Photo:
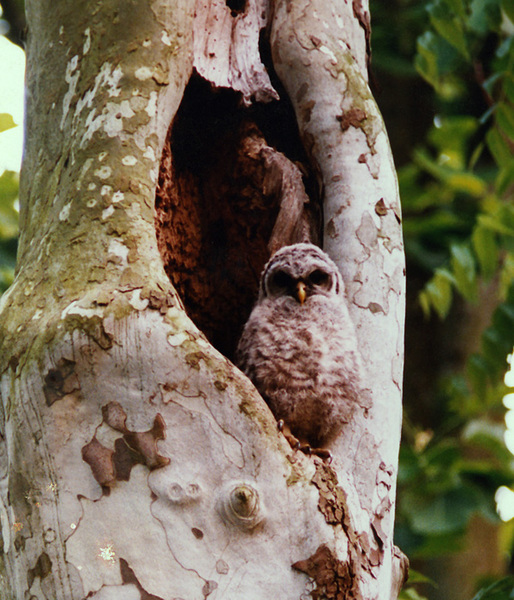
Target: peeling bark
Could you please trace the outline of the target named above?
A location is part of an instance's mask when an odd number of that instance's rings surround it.
[[[21,179],[21,236],[16,280],[0,302],[0,600],[27,598],[126,600],[177,598],[367,598],[396,599],[407,565],[391,541],[400,418],[403,279],[397,188],[383,125],[366,83],[366,3],[214,0],[154,0],[106,1],[98,5],[28,0],[29,39],[26,154]],[[284,244],[309,239],[323,245],[342,270],[366,368],[368,388],[347,435],[335,448],[332,466],[292,450],[261,397],[229,360],[256,293],[260,269],[271,253]]]
[[[269,0],[242,1],[240,10],[230,7],[230,3],[223,0],[197,0],[194,27],[194,65],[199,74],[218,87],[226,87],[241,93],[244,104],[249,105],[252,99],[262,103],[279,98],[272,85],[267,72],[262,62],[259,49],[259,41],[260,31],[267,25],[269,14]]]

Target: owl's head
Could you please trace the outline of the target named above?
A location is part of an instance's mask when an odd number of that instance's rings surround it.
[[[261,278],[260,298],[275,298],[288,296],[293,298],[302,304],[310,297],[315,295],[332,296],[337,296],[344,293],[344,284],[339,271],[334,262],[317,246],[307,243],[300,243],[284,247],[275,253],[266,265]]]

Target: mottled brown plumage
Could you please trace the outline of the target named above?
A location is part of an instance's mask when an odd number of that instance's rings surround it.
[[[238,364],[252,381],[268,404],[277,419],[282,419],[296,437],[314,448],[329,444],[351,418],[356,407],[361,386],[361,365],[354,328],[347,309],[343,280],[336,266],[328,256],[315,245],[302,243],[282,248],[270,259],[262,274],[259,298],[245,326],[238,348]]]

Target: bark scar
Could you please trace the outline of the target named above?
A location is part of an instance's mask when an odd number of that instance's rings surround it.
[[[351,593],[353,585],[353,574],[350,569],[349,564],[339,560],[328,547],[326,544],[321,544],[314,554],[305,560],[299,561],[293,564],[292,567],[297,570],[306,574],[313,579],[317,587],[309,593],[314,600],[320,600],[324,599],[333,600],[343,600],[352,597]]]
[[[75,362],[62,357],[58,362],[56,368],[49,370],[44,379],[43,391],[48,407],[65,396],[79,390],[80,386],[79,380],[75,372]]]
[[[353,0],[352,5],[354,15],[357,19],[364,32],[366,47],[366,60],[367,64],[368,72],[369,73],[371,69],[371,58],[372,54],[371,49],[371,28],[370,15],[368,11],[364,10],[362,3],[362,0]]]
[[[140,593],[141,600],[163,600],[163,598],[149,593],[144,589],[139,581],[136,576],[133,570],[125,559],[120,558],[120,572],[123,584],[132,584],[136,586]]]
[[[102,407],[103,422],[113,429],[121,433],[122,437],[115,440],[114,450],[106,447],[97,440],[96,433],[92,440],[82,448],[82,459],[90,466],[93,476],[107,494],[117,481],[129,481],[132,467],[137,464],[142,464],[152,470],[168,465],[171,460],[159,454],[157,447],[157,442],[165,438],[165,421],[159,413],[155,416],[152,428],[145,432],[136,432],[129,430],[126,424],[127,416],[120,404],[115,400]]]
[[[367,119],[366,112],[360,108],[355,107],[343,112],[341,115],[337,115],[336,118],[340,123],[341,129],[344,133],[351,125],[355,128],[361,128],[361,123]]]

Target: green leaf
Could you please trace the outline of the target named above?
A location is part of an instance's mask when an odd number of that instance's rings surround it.
[[[458,172],[454,173],[451,173],[446,176],[446,184],[456,191],[466,193],[473,197],[479,198],[484,195],[487,189],[487,184],[479,177],[471,173],[465,172]]]
[[[478,220],[479,225],[503,235],[510,236],[514,236],[514,226],[509,221],[505,222],[501,217],[507,215],[507,210],[502,210],[496,215],[479,215]]]
[[[445,440],[427,448],[424,454],[425,459],[432,473],[437,473],[438,483],[437,491],[446,491],[454,486],[453,470],[459,460],[460,456],[458,448],[453,440]]]
[[[430,578],[415,569],[409,568],[409,584],[422,583],[428,583],[435,586],[435,582]]]
[[[467,46],[467,41],[464,32],[462,20],[452,14],[445,2],[439,0],[427,6],[431,22],[436,31],[464,57],[469,60],[470,56]]]
[[[424,314],[428,315],[430,311],[430,307],[433,307],[441,319],[445,318],[449,311],[452,299],[452,284],[454,280],[450,273],[444,269],[437,269],[433,277],[421,293],[419,298]]]
[[[453,244],[451,247],[451,257],[450,261],[455,281],[455,285],[464,298],[471,302],[477,299],[477,283],[475,263],[471,250],[466,244]]]
[[[502,81],[504,73],[494,73],[482,83],[483,87],[488,94],[492,96],[494,93],[496,86]]]
[[[488,327],[482,335],[482,353],[492,364],[496,364],[498,371],[502,372],[506,370],[506,358],[513,348],[513,342],[512,331],[506,332],[506,336],[502,335],[502,331],[492,327]]]
[[[484,195],[487,190],[487,184],[479,177],[467,171],[456,169],[444,164],[440,164],[431,159],[427,152],[423,150],[415,150],[414,157],[418,165],[428,172],[434,177],[443,182],[454,191],[466,193],[474,197],[480,197]],[[451,150],[447,149],[447,153],[450,154]],[[463,162],[463,156],[460,162]]]
[[[464,544],[463,532],[451,532],[451,533],[439,535],[429,535],[424,538],[423,543],[419,545],[415,550],[415,556],[422,558],[440,557],[446,555],[462,551]]]
[[[6,113],[0,113],[0,132],[2,132],[12,128],[16,127],[17,125],[14,121],[12,116],[10,114]]]
[[[514,157],[511,161],[509,166],[505,166],[499,169],[497,177],[495,183],[496,192],[499,198],[503,197],[507,194],[509,189],[514,183]]]
[[[398,600],[428,600],[425,596],[420,595],[413,587],[407,587],[401,591],[398,597]],[[410,571],[409,573],[409,580],[410,578]]]
[[[472,354],[467,362],[466,370],[471,386],[478,397],[482,400],[486,397],[487,388],[491,373],[490,365],[480,354]]]
[[[473,600],[514,600],[514,577],[507,577],[479,591],[473,598]]]
[[[437,37],[431,32],[427,32],[417,39],[417,50],[418,54],[415,60],[415,65],[419,73],[431,84],[437,88],[439,81],[438,57],[437,54],[435,41]]]
[[[470,29],[482,35],[486,35],[490,31],[498,31],[501,24],[501,14],[499,0],[473,0],[471,3],[471,14],[468,20],[468,25]]]
[[[428,138],[432,144],[436,146],[439,151],[447,153],[452,150],[460,155],[466,153],[468,142],[472,135],[477,131],[478,123],[476,118],[467,116],[454,116],[450,117],[443,117],[438,120],[438,126],[434,127],[429,131]]]
[[[501,7],[504,12],[510,20],[510,21],[514,23],[514,5],[512,1],[513,0],[501,0]]]
[[[500,290],[503,295],[510,297],[511,295],[514,296],[514,283],[514,254],[508,253],[506,256],[500,272]],[[514,299],[510,300],[509,298],[509,302],[514,305]]]
[[[500,304],[494,313],[492,321],[495,328],[503,333],[507,339],[512,336],[512,332],[514,331],[514,303],[509,303],[508,300],[502,304]]]
[[[499,255],[498,247],[495,234],[491,230],[479,225],[474,228],[472,235],[472,240],[473,248],[478,259],[482,275],[487,279],[489,279],[495,274],[498,263]]]
[[[0,240],[12,238],[16,236],[18,232],[18,214],[14,207],[14,203],[18,196],[18,174],[11,171],[5,171],[0,177]]]
[[[464,18],[466,15],[466,8],[464,4],[463,0],[446,0],[446,3],[451,9],[455,14],[461,18]]]
[[[496,128],[489,130],[486,135],[487,144],[497,164],[501,167],[509,167],[512,162],[512,153],[507,141]]]
[[[506,103],[502,102],[497,106],[496,113],[496,117],[498,124],[504,132],[508,135],[511,140],[514,140],[514,112],[511,107],[506,105]]]
[[[505,92],[507,97],[511,103],[514,103],[514,75],[511,73],[505,73],[503,83],[503,88]]]
[[[427,494],[418,494],[414,496],[404,497],[404,502],[409,509],[411,524],[415,532],[429,535],[441,535],[463,531],[472,515],[479,510],[481,497],[476,492],[474,486],[462,484],[458,487],[452,489],[448,493],[435,496]]]
[[[417,38],[417,55],[415,59],[415,66],[420,75],[428,81],[445,100],[453,100],[466,91],[464,90],[453,75],[458,62],[462,60],[456,49],[444,39],[429,31]]]

